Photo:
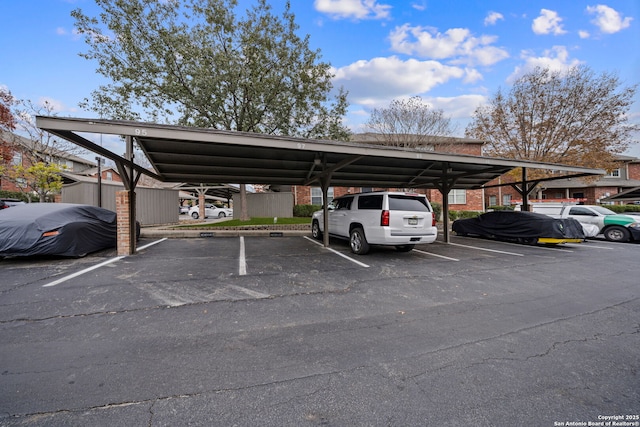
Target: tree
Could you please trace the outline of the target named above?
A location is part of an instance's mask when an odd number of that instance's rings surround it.
[[[78,31],[85,36],[90,51],[81,56],[99,62],[98,72],[113,82],[93,92],[91,102],[87,100],[84,105],[108,117],[124,119],[140,119],[143,115],[154,120],[209,128],[316,138],[346,139],[348,131],[340,122],[346,110],[346,94],[340,91],[332,105],[327,105],[332,87],[330,65],[320,61],[320,52],[310,50],[308,36],[302,39],[295,34],[298,28],[288,2],[281,18],[276,17],[266,0],[258,0],[242,19],[234,15],[237,0],[195,0],[152,2],[144,0],[96,0],[102,8],[101,21],[113,34],[107,35],[97,19],[85,16],[80,9],[72,11]]]
[[[416,96],[405,100],[393,100],[387,108],[374,109],[365,125],[368,130],[374,133],[381,144],[392,146],[413,148],[424,147],[443,150],[447,144],[448,138],[454,131],[450,118],[446,117],[443,110],[434,109],[422,101],[421,97]]]
[[[94,110],[104,117],[139,120],[143,117],[151,120],[190,126],[311,138],[348,139],[349,131],[341,123],[347,107],[346,94],[341,89],[331,103],[329,96],[332,89],[330,65],[320,61],[320,52],[309,49],[309,35],[302,39],[295,34],[298,29],[288,1],[280,18],[275,15],[266,0],[260,0],[239,19],[234,13],[238,0],[186,0],[182,1],[112,0],[95,0],[103,10],[99,19],[86,17],[79,8],[72,12],[78,32],[84,35],[90,50],[82,57],[99,62],[98,72],[112,82],[92,92],[92,101],[85,100],[83,106]]]
[[[75,154],[80,154],[81,149],[68,141],[60,139],[38,128],[34,119],[38,115],[55,115],[54,106],[46,100],[41,104],[35,104],[29,100],[15,100],[8,91],[0,92],[0,112],[2,116],[2,140],[0,146],[0,173],[4,179],[14,183],[24,195],[35,191],[41,201],[45,201],[46,197],[61,189],[62,180],[59,174],[62,169],[56,164],[62,158]],[[21,135],[13,133],[18,131]]]
[[[15,103],[15,100],[10,91],[0,87],[0,131],[5,131],[12,132],[16,127],[16,121],[15,117],[12,112],[12,108]]]
[[[12,110],[15,101],[10,91],[3,89],[5,88],[0,87],[0,175],[5,175],[7,164],[11,160],[12,151],[9,143],[4,141],[6,132],[7,135],[15,129],[16,125],[16,120]]]
[[[8,174],[10,178],[16,182],[21,191],[25,193],[32,190],[38,195],[40,202],[45,202],[48,196],[57,193],[62,189],[63,181],[60,174],[61,168],[55,164],[46,164],[43,162],[38,162],[27,167],[20,165],[16,165],[9,169]]]
[[[627,113],[638,85],[624,86],[615,74],[604,72],[597,75],[587,66],[576,66],[564,72],[538,68],[517,79],[507,95],[499,89],[487,105],[476,109],[472,121],[466,129],[466,136],[487,141],[488,154],[515,159],[560,163],[577,166],[611,169],[616,168],[615,155],[624,152],[629,144],[632,133],[639,128],[628,123]]]

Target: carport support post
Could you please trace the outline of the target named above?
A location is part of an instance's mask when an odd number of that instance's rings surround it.
[[[116,197],[117,233],[117,251],[119,256],[133,255],[136,251],[136,239],[137,233],[135,203],[136,205],[135,188],[137,182],[134,167],[122,164],[118,164],[118,168],[123,176],[123,183],[126,190],[117,192]],[[127,135],[125,139],[126,145],[125,159],[131,162],[133,161],[133,138]]]
[[[328,222],[328,203],[329,205],[328,196],[328,191],[330,183],[330,175],[322,178],[321,183],[323,206],[323,227],[324,231],[323,236],[323,243],[324,247],[329,247],[329,238],[328,229],[329,231]]]
[[[199,210],[198,208],[199,214],[199,218],[203,220],[204,220],[206,215],[205,208],[205,195],[208,189],[201,186],[201,188],[197,189],[198,197],[198,202]]]
[[[528,181],[527,172],[527,168],[522,167],[522,186],[518,187],[515,183],[510,185],[522,196],[522,202],[521,211],[529,211],[529,204],[528,199],[529,195],[537,186],[541,182],[535,180],[531,182]]]
[[[441,181],[437,187],[441,193],[442,197],[442,205],[443,227],[443,238],[445,243],[450,243],[449,218],[449,209],[448,196],[452,186],[454,182],[450,182],[448,175],[449,169],[449,164],[445,163],[443,166],[442,177]]]
[[[118,256],[127,256],[135,253],[135,248],[136,241],[135,233],[132,237],[131,229],[136,227],[131,227],[132,221],[135,222],[135,215],[130,207],[135,206],[135,193],[131,190],[116,191],[116,204],[117,226],[117,250]]]
[[[527,168],[522,167],[522,172],[522,206],[521,210],[524,211],[529,211],[529,209],[528,196],[530,191],[528,187],[527,178]]]

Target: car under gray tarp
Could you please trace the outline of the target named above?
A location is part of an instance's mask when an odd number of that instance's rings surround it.
[[[94,206],[62,203],[32,203],[13,207],[0,211],[0,257],[19,256],[51,255],[56,256],[79,257],[95,251],[116,246],[117,225],[115,212]]]
[[[568,218],[558,219],[542,214],[530,212],[517,212],[505,210],[485,213],[475,218],[458,219],[452,223],[452,230],[459,235],[476,235],[504,240],[524,241],[536,241],[541,238],[562,239],[586,239],[581,225],[577,220]]]

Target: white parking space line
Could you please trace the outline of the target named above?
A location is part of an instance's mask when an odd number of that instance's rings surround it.
[[[446,244],[456,246],[463,247],[478,250],[490,252],[497,253],[505,254],[515,256],[524,256],[524,254],[497,250],[479,247],[473,246],[465,245],[454,243],[448,243]],[[439,243],[445,244],[442,242],[436,241]]]
[[[147,248],[167,240],[167,238],[162,238],[162,239],[155,241],[143,246],[139,247],[138,247],[136,251],[147,249]]]
[[[93,266],[61,278],[47,284],[43,285],[43,287],[51,287],[59,284],[94,270],[117,261],[126,257],[124,256],[119,256]],[[164,238],[157,241],[155,241],[141,247],[137,248],[137,251],[142,250],[166,240],[168,238]]]
[[[370,266],[357,260],[346,255],[331,248],[324,248],[362,267],[369,268]],[[307,236],[302,236],[306,239],[320,246],[324,247],[322,243],[318,242],[311,238]]]
[[[240,235],[240,244],[239,265],[239,275],[242,276],[247,274],[247,268],[245,252],[245,246],[244,237]]]
[[[424,251],[416,249],[413,249],[414,252],[417,252],[423,254],[441,258],[453,261],[460,261],[459,259],[445,256],[437,254],[431,253]]]
[[[57,285],[66,281],[84,274],[119,260],[125,258],[125,256],[119,256],[114,258],[113,258],[93,266],[72,274],[61,278],[50,283],[43,285],[43,287],[51,287]]]

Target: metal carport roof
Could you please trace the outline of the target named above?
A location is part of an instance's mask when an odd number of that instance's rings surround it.
[[[515,168],[545,169],[568,173],[572,176],[603,175],[603,170],[553,164],[426,151],[417,149],[386,147],[356,143],[304,139],[260,134],[113,120],[66,118],[39,116],[36,121],[39,128],[66,139],[116,162],[128,164],[127,160],[84,138],[81,133],[112,134],[135,139],[152,165],[153,173],[137,165],[138,171],[167,182],[232,183],[296,185],[310,185],[330,174],[331,185],[401,188],[439,188],[444,177],[453,183],[452,188],[476,189],[497,177]]]
[[[640,187],[636,187],[630,189],[608,197],[601,199],[603,201],[640,201]]]
[[[447,194],[450,189],[478,189],[495,178],[515,168],[552,170],[565,173],[557,177],[596,175],[604,174],[604,170],[552,164],[426,151],[418,149],[389,147],[356,143],[305,139],[261,134],[114,120],[69,118],[38,116],[37,122],[38,127],[112,160],[123,170],[128,168],[166,182],[230,183],[328,186],[402,188],[436,188]],[[128,140],[128,153],[134,139],[144,152],[153,168],[153,172],[134,164],[130,160],[109,151],[85,138],[81,133],[121,135]],[[130,181],[135,188],[135,179],[131,175]]]

